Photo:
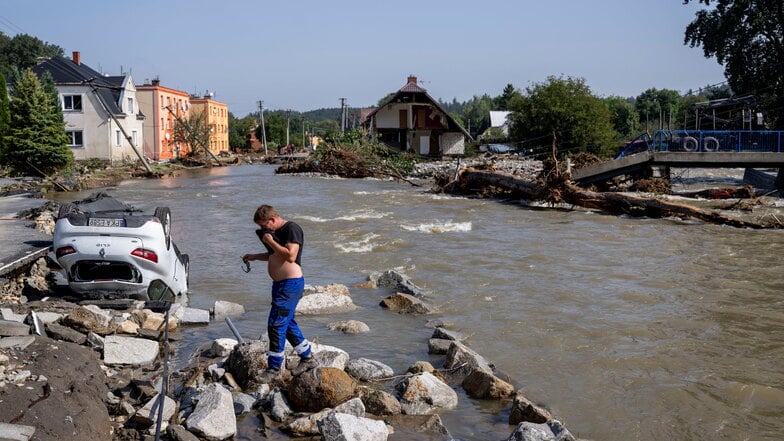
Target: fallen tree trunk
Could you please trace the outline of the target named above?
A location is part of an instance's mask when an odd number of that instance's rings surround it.
[[[693,198],[716,199],[752,198],[756,197],[754,189],[747,185],[741,188],[732,188],[710,189],[688,192],[682,192],[674,193],[678,196]]]
[[[687,205],[649,197],[645,198],[612,192],[596,192],[585,190],[570,183],[564,179],[551,181],[556,186],[546,186],[541,183],[528,181],[504,172],[469,169],[461,170],[457,178],[462,190],[475,186],[492,185],[517,193],[524,197],[534,200],[542,200],[552,202],[561,202],[592,209],[598,209],[609,213],[651,217],[684,216],[695,218],[706,222],[742,228],[751,228],[756,229],[784,227],[782,223],[761,224],[728,217],[718,212],[710,211]],[[450,183],[445,189],[454,190],[456,183]]]

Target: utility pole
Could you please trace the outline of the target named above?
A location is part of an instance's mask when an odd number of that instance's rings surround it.
[[[345,105],[346,98],[340,98],[341,104],[341,132],[344,133],[346,129],[346,103]]]
[[[152,169],[146,160],[144,156],[138,149],[134,143],[132,137],[128,135],[121,123],[109,108],[101,96],[98,92],[97,87],[93,82],[94,78],[89,80],[85,81],[91,89],[102,107],[107,114],[113,120],[129,143],[144,167],[147,173],[153,173]]]
[[[263,101],[259,99],[258,103],[261,121],[262,135],[262,142],[264,147],[265,155],[266,157],[268,154],[266,136],[265,130],[265,126],[263,108]]]
[[[290,141],[289,137],[290,131],[290,116],[291,110],[288,110],[287,112],[287,116],[286,143],[287,149],[290,145]]]

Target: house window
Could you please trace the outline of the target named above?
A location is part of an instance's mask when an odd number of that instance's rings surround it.
[[[63,95],[63,111],[78,112],[82,111],[82,95]]]
[[[133,98],[128,97],[130,98],[127,99],[128,105],[127,113],[132,114],[134,113],[134,102]]]
[[[137,144],[137,132],[138,131],[134,130],[132,132],[132,142],[135,147]]]
[[[121,136],[121,132],[122,131],[118,130],[116,132],[116,146],[121,146],[121,142],[122,138]]]
[[[75,130],[71,131],[66,131],[66,135],[68,136],[68,141],[67,145],[70,147],[83,147],[83,132],[80,130]]]

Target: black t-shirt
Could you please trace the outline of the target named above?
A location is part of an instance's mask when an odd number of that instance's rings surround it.
[[[275,231],[273,235],[276,241],[284,247],[289,243],[295,243],[299,244],[299,248],[297,256],[295,260],[296,263],[301,266],[301,258],[304,245],[304,234],[302,228],[297,224],[291,221],[287,221],[282,227]]]

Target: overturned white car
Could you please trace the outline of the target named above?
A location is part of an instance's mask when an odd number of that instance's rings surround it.
[[[80,203],[61,205],[54,231],[53,248],[56,259],[65,271],[70,289],[88,298],[131,298],[145,300],[173,300],[173,296],[184,294],[188,291],[189,258],[187,254],[181,254],[171,237],[171,213],[168,207],[157,207],[153,215],[140,213],[105,194],[98,194]]]

